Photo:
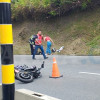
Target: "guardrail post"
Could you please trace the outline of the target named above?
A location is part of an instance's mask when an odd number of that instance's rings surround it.
[[[14,71],[13,52],[13,40],[12,31],[11,16],[11,0],[0,0],[0,36],[1,52],[1,63],[2,79],[2,94],[3,100],[14,100],[15,88],[15,84]]]

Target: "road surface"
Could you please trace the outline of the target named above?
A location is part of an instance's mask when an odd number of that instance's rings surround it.
[[[41,69],[42,74],[42,78],[41,78],[34,80],[34,82],[26,84],[23,83],[17,80],[15,82],[15,88],[17,89],[21,89],[23,88],[31,90],[37,92],[41,93],[58,98],[64,100],[100,100],[100,56],[71,56],[55,55],[57,56],[54,55],[50,56],[49,57],[49,58],[45,60],[45,67],[42,71]],[[25,64],[29,66],[35,65],[39,67],[43,61],[43,57],[40,55],[41,56],[36,56],[36,60],[32,60],[32,59],[31,55],[15,55],[14,58],[14,62],[15,66],[17,65],[21,65]],[[50,75],[51,77],[52,71],[53,56],[54,57],[56,58],[58,67],[61,75],[63,75],[63,77],[55,79],[49,78]],[[0,72],[0,78],[1,76],[1,71]],[[1,77],[0,79],[0,84],[1,82]],[[1,70],[1,67],[0,69]]]

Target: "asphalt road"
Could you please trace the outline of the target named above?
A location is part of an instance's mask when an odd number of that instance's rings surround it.
[[[41,93],[58,98],[64,100],[100,100],[100,57],[98,56],[59,56],[55,55],[57,56],[52,55],[54,56],[49,56],[49,58],[45,60],[45,67],[42,71],[41,69],[42,75],[42,77],[38,79],[34,80],[34,82],[26,84],[23,83],[17,80],[16,79],[15,85],[16,89],[21,89],[23,88],[31,90],[37,92]],[[32,60],[32,57],[29,55],[17,55],[15,56],[14,57],[14,62],[15,66],[17,65],[21,65],[25,64],[29,66],[35,65],[38,67],[40,66],[43,61],[43,57],[41,56],[36,56],[36,60]],[[57,61],[58,67],[61,75],[63,75],[63,77],[55,79],[49,78],[49,75],[50,77],[52,73],[52,69],[53,57],[55,57]],[[0,84],[1,82],[1,71],[0,72]],[[1,67],[0,69],[1,70]]]

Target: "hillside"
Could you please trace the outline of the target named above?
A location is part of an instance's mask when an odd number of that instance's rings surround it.
[[[25,20],[21,22],[18,22],[14,23],[13,21],[13,25],[14,43],[14,54],[30,54],[30,49],[28,41],[29,37],[33,34],[37,34],[37,33],[40,29],[44,35],[48,35],[54,40],[55,44],[53,47],[55,47],[57,50],[60,46],[64,45],[65,46],[64,50],[60,53],[58,54],[73,55],[89,55],[91,50],[93,51],[93,55],[100,55],[100,18],[100,7],[90,10],[81,12],[77,11],[72,12],[61,17],[57,17],[51,18],[48,20],[39,21],[37,20]],[[45,50],[46,48],[46,43],[43,43]],[[90,49],[93,48],[95,49]]]

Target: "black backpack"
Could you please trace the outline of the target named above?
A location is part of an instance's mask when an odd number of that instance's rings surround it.
[[[35,45],[35,39],[39,37],[36,35],[32,35],[29,40],[29,43],[33,45]]]

